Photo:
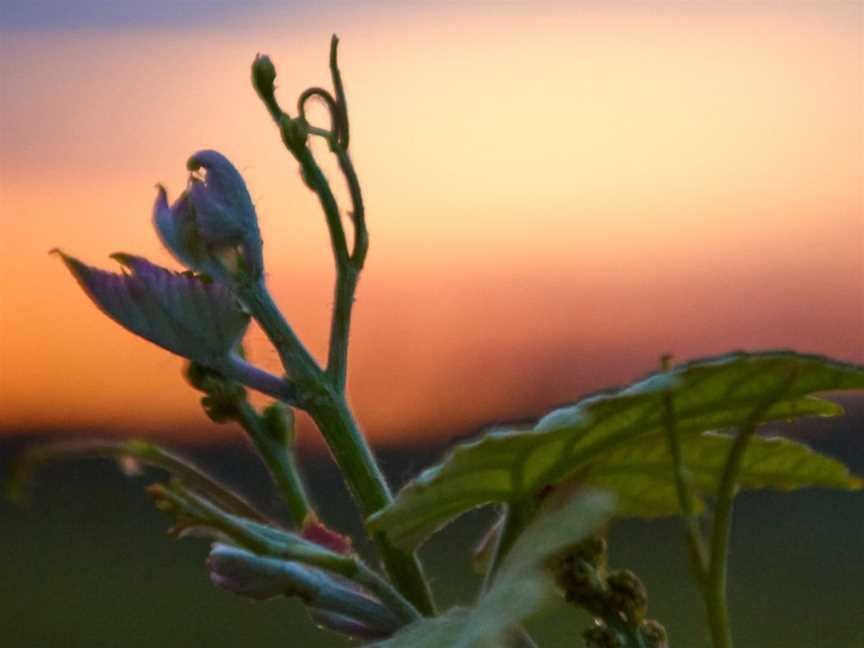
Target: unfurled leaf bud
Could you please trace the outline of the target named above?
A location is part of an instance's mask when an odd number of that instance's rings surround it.
[[[243,179],[235,167],[220,152],[205,150],[196,153],[188,159],[187,168],[192,172],[205,171],[203,178],[192,174],[186,191],[169,207],[166,190],[159,185],[154,210],[154,224],[163,243],[179,261],[191,269],[223,280],[242,273],[257,279],[263,272],[262,244],[254,206]]]
[[[129,272],[121,274],[112,273],[89,266],[74,258],[57,251],[63,261],[95,304],[108,316],[132,332],[176,354],[207,365],[215,365],[230,354],[239,343],[248,326],[249,318],[240,308],[232,293],[222,285],[208,281],[188,273],[179,274],[157,266],[140,257],[124,254],[112,255]]]
[[[305,587],[295,585],[296,580],[302,580],[297,573],[310,569],[296,563],[258,556],[247,551],[225,545],[215,544],[210,554],[207,563],[210,573],[210,579],[216,586],[239,595],[262,600],[282,594],[296,593],[303,596]]]
[[[308,606],[327,612],[362,621],[370,630],[385,636],[390,634],[402,624],[390,609],[351,582],[331,575],[319,569],[293,561],[257,555],[243,549],[216,543],[211,551],[208,561],[211,581],[218,587],[237,594],[257,599],[266,599],[280,594],[300,597]]]

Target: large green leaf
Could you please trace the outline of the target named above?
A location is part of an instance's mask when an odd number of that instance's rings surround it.
[[[580,482],[616,493],[618,500],[617,513],[622,516],[653,517],[680,514],[679,500],[673,477],[673,463],[668,443],[663,439],[651,436],[606,453],[596,461],[578,472],[576,477]],[[751,439],[743,458],[737,480],[740,488],[792,490],[806,486],[843,489],[860,489],[864,482],[850,474],[848,469],[840,462],[820,454],[805,445],[785,438],[757,436]],[[697,495],[715,493],[735,436],[709,432],[682,438],[682,462],[688,472],[691,484]],[[702,500],[696,500],[696,506],[701,508]]]
[[[440,617],[423,620],[408,627],[389,640],[376,644],[376,648],[496,648],[502,645],[501,636],[532,615],[554,598],[554,584],[547,563],[550,558],[583,539],[609,518],[614,511],[614,498],[604,492],[583,490],[567,500],[560,507],[544,511],[523,532],[503,562],[491,587],[473,609],[455,608]]]
[[[630,447],[665,452],[665,426],[671,409],[679,435],[684,441],[705,431],[797,418],[806,415],[831,416],[843,412],[837,404],[809,396],[815,392],[864,388],[864,368],[819,357],[785,352],[750,353],[738,353],[689,363],[668,371],[657,373],[627,387],[594,394],[573,405],[550,412],[531,429],[491,431],[479,440],[457,446],[442,463],[426,471],[405,487],[393,503],[370,519],[371,528],[384,531],[399,545],[411,549],[457,515],[486,503],[520,500],[552,484],[587,473],[607,455]],[[644,492],[642,508],[637,506],[632,488],[624,510],[655,515],[657,510],[672,512],[667,495],[672,485],[672,471],[668,470],[667,494]],[[821,485],[808,473],[794,473],[795,461],[783,467],[791,471],[781,479],[760,481],[759,487]],[[600,484],[599,469],[593,471],[593,479]],[[841,478],[827,485],[840,486]]]

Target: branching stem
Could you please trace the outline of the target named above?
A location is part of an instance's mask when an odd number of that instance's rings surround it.
[[[667,395],[664,398],[667,438],[673,462],[673,467],[677,493],[684,523],[693,570],[700,587],[705,587],[708,576],[708,552],[705,542],[693,504],[693,495],[683,462],[680,438],[677,427],[677,423],[671,396]]]
[[[261,456],[291,514],[294,524],[299,528],[308,515],[313,510],[307,494],[295,460],[293,449],[285,445],[284,440],[275,438],[265,427],[256,411],[247,401],[243,401],[238,405],[237,420],[249,435],[258,452]]]
[[[292,382],[269,373],[253,365],[236,354],[231,354],[225,362],[213,367],[228,379],[264,394],[275,398],[287,404],[296,404],[296,387]]]
[[[315,374],[317,363],[285,319],[266,287],[263,281],[254,281],[249,283],[237,282],[232,286],[241,302],[245,305],[264,331],[270,341],[274,346],[286,371],[298,390],[296,398],[302,397],[299,392],[300,382],[308,379],[310,374]]]
[[[534,518],[537,508],[533,498],[525,500],[512,501],[505,505],[504,518],[495,546],[494,551],[485,575],[482,591],[486,592],[491,587],[498,570],[515,542],[522,532]]]
[[[274,95],[275,69],[268,59],[255,59],[261,73],[257,76],[253,65],[253,79],[258,93],[279,128],[285,145],[300,165],[305,184],[317,195],[327,223],[336,269],[336,281],[327,368],[323,371],[306,350],[276,307],[262,283],[237,287],[238,295],[254,316],[278,351],[290,379],[296,386],[298,406],[309,413],[322,433],[365,518],[392,502],[390,490],[345,400],[348,342],[353,302],[360,271],[368,248],[363,202],[357,177],[347,151],[349,141],[347,111],[344,92],[336,58],[338,39],[334,36],[331,41],[330,66],[336,97],[314,87],[301,97],[301,115],[293,120],[281,109]],[[411,603],[424,614],[434,614],[434,606],[429,588],[416,557],[393,546],[384,534],[376,533],[373,538],[393,582]],[[308,146],[307,140],[310,133],[325,136],[337,157],[348,186],[353,206],[352,221],[355,228],[353,251],[349,252],[339,207],[328,181]],[[309,126],[302,114],[304,102],[311,96],[322,97],[330,110],[333,133]]]
[[[716,495],[713,522],[710,563],[704,591],[705,604],[709,620],[714,648],[732,648],[732,641],[727,598],[727,574],[729,543],[734,499],[737,491],[737,479],[749,443],[767,410],[778,401],[793,383],[796,377],[794,371],[790,373],[779,389],[771,393],[756,406],[744,424],[740,427],[726,461]]]
[[[407,624],[418,620],[423,617],[414,606],[375,571],[369,568],[364,562],[357,560],[358,571],[354,579],[366,588],[399,616]]]

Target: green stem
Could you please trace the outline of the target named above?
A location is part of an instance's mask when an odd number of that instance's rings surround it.
[[[368,516],[390,503],[391,499],[390,491],[369,447],[366,443],[342,397],[329,390],[305,406],[307,411],[319,427],[359,504],[364,516]]]
[[[737,490],[737,478],[750,440],[753,436],[766,410],[783,396],[796,379],[796,372],[791,370],[779,389],[767,395],[754,409],[744,424],[740,427],[725,464],[716,496],[713,521],[710,564],[704,594],[714,648],[732,648],[732,642],[727,599],[727,590],[728,554],[734,498]]]
[[[333,134],[341,168],[346,177],[354,206],[354,254],[349,253],[338,204],[327,180],[307,144],[310,128],[304,119],[291,120],[280,107],[274,96],[275,67],[257,77],[253,67],[253,81],[257,91],[280,130],[284,143],[300,165],[304,182],[317,195],[326,219],[336,266],[336,290],[326,373],[314,362],[273,303],[262,284],[238,287],[238,294],[274,344],[296,389],[298,406],[309,413],[322,433],[355,499],[366,517],[388,505],[393,500],[389,488],[344,399],[350,317],[359,271],[363,264],[368,243],[359,184],[346,152],[349,134],[345,97],[336,59],[338,38],[331,39],[330,68],[336,93],[334,123],[339,124],[338,132]],[[434,604],[417,557],[392,546],[384,534],[376,533],[373,537],[389,575],[399,590],[424,614],[434,614]]]
[[[301,385],[320,380],[321,371],[314,359],[279,310],[262,279],[258,281],[244,282],[238,281],[232,286],[237,296],[257,321],[278,353],[282,364],[295,386],[296,392],[295,397],[299,402],[303,397]]]
[[[358,177],[354,166],[346,147],[340,143],[340,139],[336,133],[311,126],[306,126],[308,133],[321,137],[326,140],[331,151],[336,155],[339,166],[347,185],[352,203],[352,211],[350,215],[355,227],[354,243],[351,258],[352,265],[359,271],[363,266],[368,248],[368,232],[365,222],[365,209]]]
[[[343,395],[331,390],[309,404],[306,409],[321,431],[365,519],[391,503],[392,497],[387,483],[376,462],[346,403]],[[371,536],[379,551],[390,578],[401,592],[425,615],[435,614],[434,604],[419,561],[413,554],[401,550],[394,546],[383,533],[376,533]]]
[[[326,178],[308,146],[304,142],[302,146],[293,147],[289,149],[301,167],[303,175],[308,187],[318,196],[327,224],[331,240],[331,244],[336,262],[337,271],[348,264],[349,258],[347,243],[338,204]]]
[[[486,592],[491,586],[499,568],[517,539],[522,532],[533,519],[536,512],[536,505],[533,498],[522,500],[515,500],[505,505],[504,522],[499,533],[492,557],[485,575],[482,591]]]
[[[237,283],[234,287],[238,296],[259,323],[278,353],[296,389],[297,405],[309,413],[322,433],[355,499],[366,517],[386,506],[392,501],[392,496],[382,474],[341,393],[320,369],[279,311],[262,282]],[[417,557],[393,547],[384,534],[375,534],[374,539],[386,568],[397,588],[424,614],[434,614],[434,604]]]
[[[367,517],[388,505],[392,500],[392,495],[365,439],[359,429],[341,392],[335,388],[311,357],[279,311],[262,282],[256,282],[249,284],[236,284],[235,290],[274,345],[296,388],[297,405],[309,413],[324,437],[363,515]],[[399,590],[424,614],[434,614],[434,604],[417,557],[393,547],[384,534],[376,534],[373,538],[379,550],[386,569]]]
[[[728,551],[734,497],[737,489],[737,474],[750,439],[755,431],[755,425],[740,431],[733,444],[726,462],[718,491],[714,514],[711,561],[705,592],[705,599],[714,648],[732,648],[732,643],[727,600],[726,596]]]
[[[347,377],[347,363],[352,310],[358,278],[357,271],[352,268],[338,271],[335,288],[334,305],[331,323],[327,370],[327,374],[340,392],[345,392]]]
[[[504,517],[484,579],[482,589],[484,593],[490,589],[498,570],[518,537],[533,518],[537,508],[532,500],[516,501],[507,504]],[[537,648],[536,644],[522,625],[513,626],[508,632],[507,637],[508,644],[514,648]]]
[[[256,411],[246,400],[238,405],[237,420],[247,432],[268,469],[283,499],[286,503],[296,526],[300,527],[312,509],[294,457],[293,449],[285,445],[284,440],[275,438],[265,427]]]
[[[360,272],[364,264],[369,245],[368,234],[365,222],[365,208],[359,183],[354,167],[346,150],[334,138],[330,138],[331,149],[336,153],[340,168],[348,185],[353,208],[351,216],[354,227],[354,235],[353,250],[347,263],[340,263],[337,273],[329,349],[327,371],[339,390],[345,391],[347,372],[347,359],[351,318],[356,288]]]
[[[345,147],[336,142],[331,140],[331,148],[337,157],[337,161],[344,176],[351,196],[352,206],[351,216],[355,229],[354,244],[351,259],[353,267],[358,271],[363,267],[369,246],[368,233],[365,220],[365,207],[359,182],[353,163]]]
[[[537,645],[525,629],[523,626],[516,626],[509,631],[507,637],[509,644],[513,648],[537,648]]]
[[[360,271],[364,264],[369,244],[362,194],[356,172],[348,154],[349,132],[346,98],[337,61],[338,38],[333,34],[330,49],[330,71],[336,94],[335,99],[324,89],[313,87],[303,92],[298,101],[299,118],[293,121],[283,112],[274,96],[272,86],[262,87],[255,83],[256,90],[282,133],[285,145],[300,165],[305,183],[318,196],[327,224],[336,267],[336,284],[326,373],[341,392],[346,384],[348,340],[353,302]],[[353,249],[350,254],[338,204],[328,181],[307,144],[306,138],[310,132],[326,138],[339,163],[340,169],[346,179],[352,203],[351,217],[354,225]],[[314,95],[323,99],[327,104],[331,119],[331,133],[309,126],[305,118],[305,102]]]
[[[335,134],[329,134],[328,140],[331,150],[336,154],[340,168],[347,181],[352,203],[351,217],[354,225],[354,249],[350,255],[338,205],[326,178],[308,146],[290,148],[291,152],[300,164],[308,186],[318,197],[326,218],[336,267],[334,305],[331,324],[327,369],[328,375],[341,392],[346,388],[348,342],[354,297],[359,277],[368,249],[368,234],[365,223],[365,209],[357,175],[349,156]],[[333,121],[340,119],[336,114]]]
[[[698,584],[704,588],[708,575],[708,553],[697,516],[694,511],[692,494],[689,481],[683,461],[679,434],[671,396],[666,395],[664,399],[667,437],[672,458],[674,474],[679,503],[681,510],[693,568]]]
[[[346,151],[349,145],[349,127],[346,97],[340,71],[338,65],[338,37],[334,33],[331,37],[329,64],[334,89],[339,122],[340,124],[338,134],[339,138],[339,142]]]
[[[323,101],[327,106],[331,118],[330,125],[330,131],[311,126],[308,127],[309,132],[336,134],[338,135],[340,127],[339,116],[339,109],[333,96],[325,89],[318,87],[311,87],[302,92],[297,101],[297,108],[299,117],[308,122],[306,118],[306,113],[305,104],[311,98],[316,97]]]
[[[358,570],[355,576],[354,580],[368,589],[371,593],[376,595],[380,600],[398,615],[405,623],[411,623],[422,618],[422,616],[415,607],[383,578],[364,563],[358,560],[357,564]]]
[[[229,380],[239,383],[244,386],[275,398],[284,403],[294,404],[296,400],[296,388],[291,382],[283,378],[271,374],[251,364],[236,354],[231,354],[222,363],[214,363],[213,368]]]

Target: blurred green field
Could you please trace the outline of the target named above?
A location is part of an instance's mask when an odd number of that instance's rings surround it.
[[[208,544],[199,540],[172,541],[164,536],[170,520],[152,508],[141,487],[153,477],[127,479],[110,461],[84,461],[49,467],[41,472],[31,505],[24,510],[0,503],[2,570],[0,574],[0,645],[7,647],[167,648],[184,646],[331,647],[346,645],[341,639],[315,630],[296,601],[249,602],[209,586],[204,563]],[[732,544],[731,602],[737,648],[855,648],[863,645],[861,629],[864,610],[864,495],[809,491],[792,494],[752,493],[739,497]],[[614,523],[611,533],[611,563],[635,569],[648,585],[652,614],[668,626],[673,648],[707,648],[701,608],[687,572],[679,526],[668,520],[646,523],[629,521]],[[423,555],[442,606],[470,602],[479,580],[470,571],[465,549],[476,541],[492,514],[480,510],[459,521],[424,547]],[[242,486],[258,504],[272,505],[266,480],[244,445],[195,452],[198,462],[216,468],[225,481]],[[305,458],[319,506],[330,524],[349,531],[358,527],[337,474],[326,459]],[[564,607],[532,621],[530,627],[542,648],[581,647],[580,633],[589,619]],[[847,460],[860,474],[864,469],[859,417],[850,417],[822,448]],[[438,454],[426,451],[383,452],[386,470],[398,482],[406,479]],[[0,471],[4,474],[21,441],[0,444]]]

